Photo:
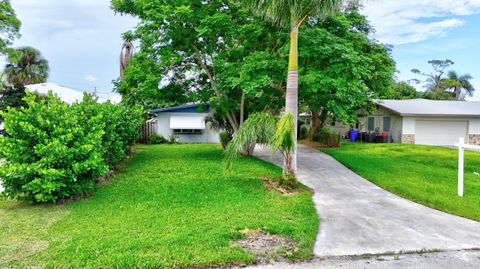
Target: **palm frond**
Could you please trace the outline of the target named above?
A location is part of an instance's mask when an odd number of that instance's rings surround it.
[[[350,1],[344,0],[256,0],[241,1],[248,6],[259,15],[270,20],[275,23],[285,26],[291,25],[293,19],[297,21],[310,16],[321,19],[332,14],[336,11],[345,3]]]
[[[291,153],[295,150],[295,146],[294,117],[292,113],[285,113],[282,117],[278,122],[276,127],[276,131],[272,141],[272,151],[280,150],[284,156]]]
[[[225,151],[225,163],[228,169],[231,167],[234,161],[238,160],[238,159],[243,152],[251,153],[256,144],[266,145],[270,145],[276,131],[276,120],[273,115],[266,113],[256,113],[249,116],[242,127],[238,131],[232,141],[230,142]]]

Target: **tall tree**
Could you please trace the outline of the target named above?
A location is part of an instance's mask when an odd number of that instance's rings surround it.
[[[229,125],[237,131],[249,112],[261,111],[266,105],[277,109],[283,98],[283,90],[274,77],[279,75],[273,71],[279,65],[282,59],[279,53],[285,39],[273,24],[253,16],[249,10],[232,0],[187,0],[171,1],[163,0],[145,1],[111,0],[114,11],[138,16],[140,22],[134,31],[125,35],[139,41],[139,50],[133,57],[125,71],[125,77],[121,82],[117,81],[116,88],[128,103],[140,101],[146,109],[153,105],[166,106],[191,101],[205,101],[210,103],[221,116],[226,118]]]
[[[312,113],[311,135],[313,135],[319,127],[327,122],[328,117],[333,117],[346,123],[352,123],[357,122],[358,111],[372,109],[371,98],[386,97],[393,87],[393,76],[396,66],[391,56],[389,47],[378,43],[368,37],[373,30],[364,16],[359,13],[359,6],[351,4],[342,12],[338,12],[322,21],[315,21],[307,22],[300,38],[302,45],[299,62],[304,67],[300,69],[300,84],[301,90],[299,94],[301,104],[306,106]]]
[[[387,96],[387,98],[398,99],[396,100],[408,99],[412,99],[422,97],[422,93],[417,91],[413,86],[408,83],[404,81],[398,81],[400,82],[396,82],[393,88],[393,90],[390,96]]]
[[[454,65],[454,62],[448,59],[444,60],[440,60],[435,59],[427,62],[431,65],[434,72],[429,73],[423,72],[418,69],[412,69],[411,72],[417,75],[421,76],[426,77],[426,80],[422,82],[426,82],[427,91],[428,91],[434,94],[443,95],[443,89],[441,83],[443,81],[446,70],[451,66]],[[419,83],[423,81],[418,80],[414,80]]]
[[[285,111],[294,115],[294,127],[296,132],[297,128],[298,108],[298,90],[299,78],[298,74],[299,70],[298,59],[298,46],[299,28],[305,21],[310,19],[314,20],[321,19],[332,14],[339,9],[344,1],[340,0],[291,0],[287,1],[279,0],[248,0],[247,3],[266,18],[281,25],[290,27],[290,44],[288,70]],[[292,164],[293,172],[297,170],[296,144],[292,159]]]
[[[23,47],[16,49],[18,55],[10,56],[9,61],[5,67],[4,73],[5,72],[7,83],[14,85],[20,85],[24,86],[29,84],[42,83],[47,81],[49,73],[49,68],[48,61],[41,55],[40,51],[32,47]]]
[[[20,32],[19,34],[21,23],[16,16],[15,12],[10,3],[10,0],[0,0],[0,34],[1,32],[0,39],[0,54],[9,54],[13,52],[13,49],[10,47],[14,39],[20,37]]]
[[[455,71],[452,70],[447,73],[447,75],[445,79],[441,81],[441,87],[448,91],[450,90],[453,98],[457,100],[464,100],[466,95],[473,96],[475,89],[472,83],[469,81],[474,78],[469,74],[459,74]]]

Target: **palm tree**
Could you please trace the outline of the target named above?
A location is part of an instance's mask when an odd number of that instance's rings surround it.
[[[48,62],[42,55],[40,51],[32,47],[22,47],[17,49],[16,48],[16,53],[9,57],[9,63],[5,66],[5,70],[4,70],[7,82],[13,85],[20,85],[24,86],[26,85],[46,82],[48,78],[49,72],[49,66]]]
[[[452,90],[452,94],[455,99],[460,100],[464,100],[465,95],[472,96],[475,89],[470,81],[473,77],[469,74],[465,74],[461,75],[456,72],[456,71],[448,71],[447,78],[442,81],[441,84],[444,88],[448,90]]]
[[[125,41],[122,47],[122,49],[120,55],[120,79],[123,79],[124,77],[124,73],[127,66],[133,55],[133,51],[134,47],[132,43],[129,41]]]
[[[299,78],[298,73],[298,39],[300,26],[308,19],[321,19],[333,13],[340,8],[343,3],[348,0],[247,0],[248,4],[254,10],[273,22],[286,27],[290,27],[290,46],[288,70],[285,112],[294,114],[295,144],[291,162],[293,171],[296,172],[296,138],[298,114],[298,82]]]

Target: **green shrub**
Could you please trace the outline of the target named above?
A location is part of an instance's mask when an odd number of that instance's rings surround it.
[[[150,134],[149,140],[149,144],[159,144],[166,143],[167,141],[164,137],[158,134],[152,134],[151,136]]]
[[[138,111],[109,103],[103,104],[97,104],[91,97],[86,96],[83,102],[70,105],[63,102],[51,93],[43,99],[35,101],[35,96],[27,93],[25,100],[27,104],[26,108],[10,109],[3,113],[6,135],[0,139],[0,154],[5,157],[5,163],[0,168],[0,177],[3,181],[6,195],[11,198],[31,200],[37,202],[52,202],[74,196],[80,196],[94,189],[96,178],[104,176],[108,170],[127,157],[129,147],[133,142],[141,121]]]
[[[328,138],[330,134],[330,130],[322,126],[318,126],[314,132],[312,138],[313,141],[322,143],[326,141]]]
[[[340,133],[332,132],[327,128],[321,127],[319,127],[314,134],[312,138],[313,141],[321,143],[324,147],[332,148],[335,147],[339,147],[341,143],[341,135]]]
[[[168,142],[170,144],[177,144],[178,142],[178,137],[174,134],[173,134],[169,137]]]
[[[138,129],[142,123],[141,110],[126,107],[122,105],[115,105],[109,102],[99,104],[90,95],[85,95],[83,101],[72,105],[72,108],[81,111],[81,114],[84,115],[83,122],[96,115],[101,115],[104,126],[104,133],[102,137],[102,146],[104,150],[104,158],[106,163],[110,169],[114,168],[117,164],[125,160],[128,156],[129,148],[135,141],[138,134]]]
[[[80,195],[95,188],[93,178],[101,176],[108,170],[103,158],[104,152],[102,145],[102,140],[104,125],[101,114],[87,119],[84,114],[72,108],[50,93],[46,99],[35,102],[35,96],[28,93],[25,99],[28,108],[13,109],[3,114],[6,136],[0,139],[0,150],[7,160],[0,168],[0,174],[7,195],[12,198],[22,198],[38,202],[51,202],[64,198],[76,195]]]
[[[300,127],[299,138],[302,139],[306,139],[308,135],[308,132],[309,130],[307,126],[304,125]]]
[[[223,131],[219,133],[219,136],[222,148],[225,149],[227,149],[226,148],[232,139],[232,135],[230,133]]]

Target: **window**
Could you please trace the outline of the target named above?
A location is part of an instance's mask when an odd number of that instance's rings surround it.
[[[375,126],[375,118],[373,117],[368,117],[368,131],[374,131],[375,127],[374,124]]]
[[[202,134],[203,132],[203,130],[199,129],[174,129],[173,132],[175,134]]]
[[[391,120],[391,118],[389,117],[383,117],[383,131],[386,132],[390,132]]]

